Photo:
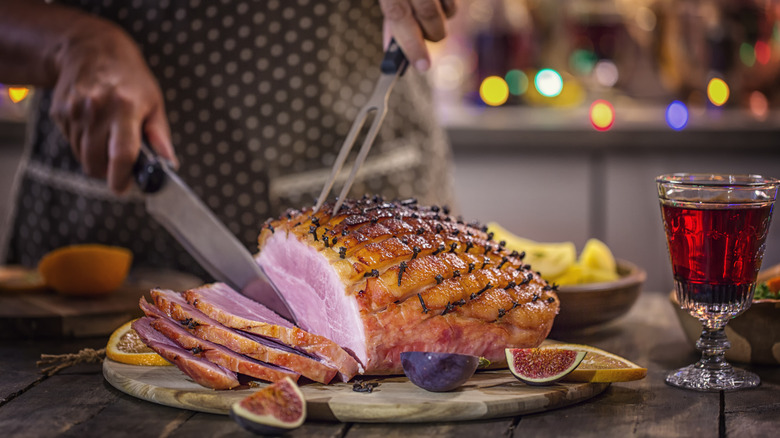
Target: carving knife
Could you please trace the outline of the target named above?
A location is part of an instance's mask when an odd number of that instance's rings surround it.
[[[294,314],[282,296],[271,282],[246,248],[191,190],[165,162],[157,157],[144,140],[133,170],[134,175],[140,189],[144,192],[147,211],[187,250],[204,269],[218,281],[223,282],[247,296],[263,304],[280,315],[292,321],[297,322]]]

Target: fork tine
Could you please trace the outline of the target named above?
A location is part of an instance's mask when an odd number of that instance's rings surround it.
[[[379,129],[386,114],[387,106],[386,104],[376,107],[376,113],[369,130],[362,144],[357,157],[353,165],[349,176],[341,190],[336,203],[331,214],[333,217],[337,214],[351,187],[355,179],[357,172],[364,162],[373,143],[378,133]]]
[[[346,140],[340,151],[329,178],[322,191],[312,212],[316,213],[321,208],[328,196],[339,173],[365,122],[370,111],[376,111],[376,114],[358,154],[350,174],[343,187],[331,214],[336,216],[354,181],[357,172],[365,160],[387,111],[387,98],[396,81],[406,70],[409,62],[393,37],[388,46],[380,67],[381,74],[368,101],[361,109],[349,132]]]
[[[364,106],[359,112],[340,150],[333,167],[330,175],[317,200],[313,213],[317,213],[326,200],[345,161],[355,143],[356,139],[368,116],[369,108]]]

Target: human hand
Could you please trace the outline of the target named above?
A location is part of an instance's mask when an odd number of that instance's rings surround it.
[[[159,86],[134,42],[120,29],[108,23],[101,23],[94,28],[74,30],[55,56],[58,73],[54,89],[50,114],[70,143],[73,152],[86,174],[96,178],[105,178],[111,190],[117,193],[126,192],[132,181],[132,168],[139,152],[142,133],[146,135],[152,148],[163,158],[177,164],[170,138],[170,131]]]
[[[446,35],[446,20],[454,15],[457,9],[457,0],[379,0],[384,17],[384,24],[386,29],[395,39],[412,65],[420,71],[427,71],[430,67],[430,55],[424,40],[441,41]]]

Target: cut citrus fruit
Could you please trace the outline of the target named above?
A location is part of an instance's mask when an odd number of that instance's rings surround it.
[[[576,262],[576,248],[573,242],[541,243],[519,237],[495,223],[490,223],[487,228],[494,233],[494,241],[505,241],[508,249],[525,252],[524,262],[530,265],[533,270],[540,272],[544,279],[548,281],[553,281],[566,272]]]
[[[616,355],[588,345],[560,343],[562,344],[546,344],[542,348],[573,350],[588,353],[577,368],[566,376],[563,380],[571,382],[587,382],[600,383],[634,381],[644,378],[647,373],[647,369]]]
[[[132,260],[132,252],[125,248],[95,244],[81,244],[59,248],[48,253],[39,261],[38,269],[47,286],[62,294],[86,296],[105,294],[119,288],[127,276]]]
[[[579,262],[585,267],[597,270],[616,272],[616,261],[609,247],[603,242],[595,238],[591,238],[585,244],[579,258]]]
[[[106,356],[115,361],[127,364],[154,366],[171,365],[171,363],[145,345],[131,325],[133,321],[129,321],[114,331],[110,337],[106,349]]]

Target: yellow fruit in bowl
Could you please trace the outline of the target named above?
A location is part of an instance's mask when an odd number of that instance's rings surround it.
[[[549,282],[553,282],[559,285],[569,285],[615,281],[619,278],[617,271],[616,262],[610,249],[600,240],[594,238],[588,239],[578,258],[574,242],[541,243],[517,236],[495,223],[489,223],[488,227],[489,231],[494,233],[494,240],[506,241],[506,247],[513,250],[522,251],[526,253],[524,261],[531,266],[533,270],[540,272],[543,278]]]
[[[576,261],[576,247],[572,242],[544,243],[537,242],[517,236],[495,223],[489,223],[488,230],[494,234],[493,238],[497,241],[506,241],[506,248],[525,253],[524,262],[530,265],[536,271],[540,272],[546,280],[553,281],[565,273]]]
[[[125,248],[95,244],[79,244],[59,248],[48,253],[41,259],[38,265],[38,270],[47,286],[62,294],[80,296],[94,296],[106,294],[119,288],[124,281],[129,271],[132,261],[132,252]]]
[[[539,243],[530,246],[525,249],[526,254],[524,261],[532,266],[533,269],[541,272],[544,278],[549,281],[554,281],[564,274],[575,264],[576,258],[576,250],[575,245],[571,242],[563,242],[559,243]]]
[[[616,272],[616,261],[609,247],[603,242],[595,238],[591,238],[585,244],[579,258],[579,263],[588,268],[599,271]]]
[[[568,268],[564,273],[555,279],[555,283],[561,286],[569,285],[580,284],[585,282],[585,272],[583,267],[580,263],[575,263]]]

